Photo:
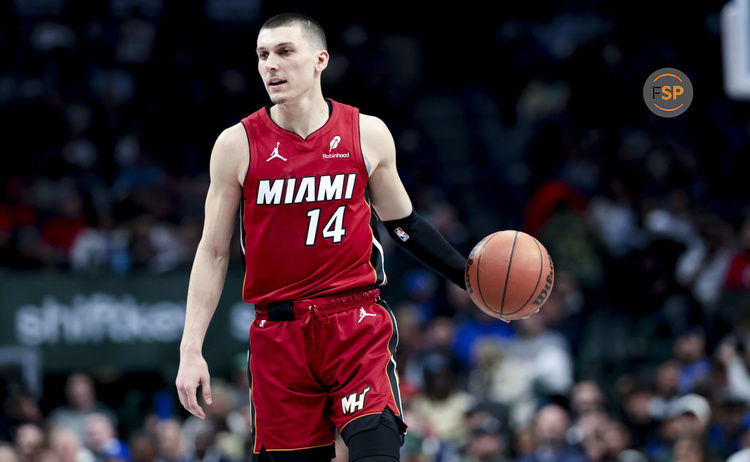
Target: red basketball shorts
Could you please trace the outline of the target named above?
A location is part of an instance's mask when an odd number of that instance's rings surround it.
[[[368,288],[346,294],[256,307],[256,317],[251,326],[249,335],[250,351],[251,404],[253,412],[253,452],[257,454],[264,448],[268,451],[287,451],[313,448],[334,444],[336,430],[341,431],[355,421],[364,422],[366,416],[379,416],[388,406],[396,416],[401,417],[401,404],[394,356],[398,338],[395,320],[389,306],[379,298],[379,290]]]

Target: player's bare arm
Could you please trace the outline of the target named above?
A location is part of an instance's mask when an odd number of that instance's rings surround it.
[[[237,210],[242,192],[241,186],[248,164],[248,148],[243,127],[239,124],[225,130],[218,138],[212,151],[210,163],[210,182],[205,205],[205,218],[202,236],[198,246],[189,282],[184,330],[180,347],[180,365],[176,381],[180,402],[187,410],[198,417],[205,418],[204,410],[198,403],[196,393],[199,385],[202,389],[202,397],[207,404],[211,404],[210,377],[207,365],[202,355],[202,347],[206,332],[219,300],[224,284],[230,253],[229,248]]]
[[[400,179],[396,166],[396,151],[393,137],[384,122],[378,118],[362,114],[360,118],[361,141],[363,154],[369,162],[371,167],[369,182],[369,187],[372,203],[379,217],[385,221],[407,217],[412,211],[412,205],[409,197]]]
[[[397,172],[395,143],[386,125],[376,117],[361,115],[360,120],[361,141],[363,154],[369,162],[371,167],[369,186],[373,207],[393,238],[395,242],[410,253],[424,265],[461,287],[465,287],[464,276],[465,258],[451,246],[439,232],[413,210],[413,206]]]

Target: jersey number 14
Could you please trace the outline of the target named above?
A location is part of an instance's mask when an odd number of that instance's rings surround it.
[[[346,206],[341,204],[336,210],[323,228],[321,233],[323,239],[332,239],[332,243],[340,243],[343,237],[346,233],[346,228],[344,228],[344,213]],[[317,236],[321,209],[313,209],[307,212],[307,216],[309,220],[305,243],[306,247],[315,245]]]

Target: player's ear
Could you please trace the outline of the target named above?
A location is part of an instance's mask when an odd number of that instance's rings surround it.
[[[325,50],[319,50],[316,56],[316,69],[320,72],[326,69],[329,61],[329,53]]]

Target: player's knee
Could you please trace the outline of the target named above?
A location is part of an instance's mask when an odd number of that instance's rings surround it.
[[[335,456],[334,445],[316,448],[288,451],[266,451],[264,447],[259,454],[253,454],[252,462],[330,462]]]
[[[360,432],[350,437],[348,442],[349,462],[393,462],[399,460],[401,440],[401,435],[386,427],[379,426],[373,429]]]
[[[362,425],[357,428],[345,428],[342,437],[348,448],[350,462],[392,462],[399,461],[400,449],[403,439],[403,434],[396,416],[387,408],[380,416],[378,420],[368,425]]]
[[[354,458],[350,455],[349,461],[352,462],[356,461],[357,462],[394,462],[399,460],[399,457],[385,456],[380,455],[370,456],[363,456],[358,458]]]

